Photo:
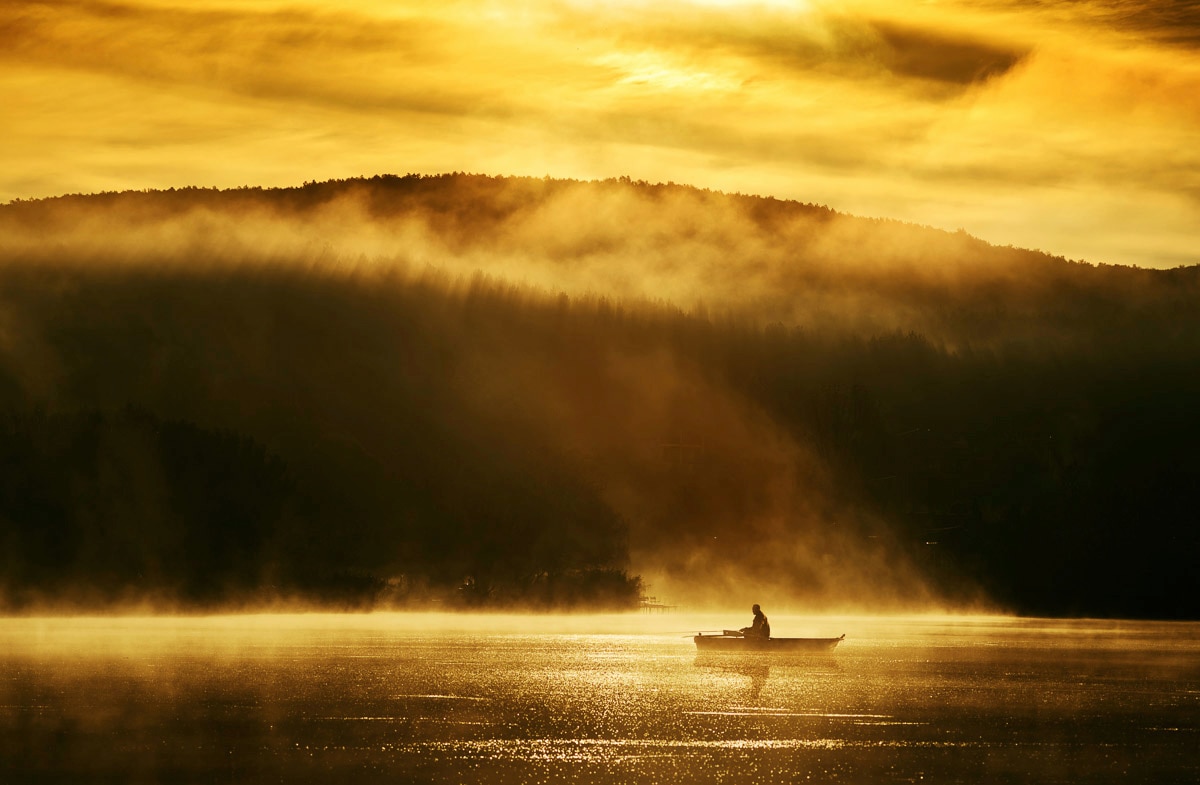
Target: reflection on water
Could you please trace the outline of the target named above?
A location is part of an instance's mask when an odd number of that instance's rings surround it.
[[[746,693],[747,697],[754,700],[758,699],[770,673],[771,657],[737,654],[698,653],[695,661],[696,667],[720,673],[731,673],[745,677],[749,683]]]
[[[375,615],[350,617],[0,621],[0,782],[742,782],[1187,782],[1200,780],[1200,625],[996,619],[772,619],[782,628],[848,633],[846,641],[832,654],[783,659],[767,655],[699,655],[679,629],[691,622],[680,616],[634,620],[542,619],[539,633],[520,620],[459,621],[456,629],[433,632],[431,617]]]
[[[717,674],[733,674],[743,677],[746,698],[758,700],[774,665],[777,672],[786,674],[801,671],[808,678],[824,672],[834,672],[840,669],[839,660],[831,653],[807,654],[736,653],[697,652],[694,662],[696,667]],[[729,684],[729,695],[736,691],[737,687]]]

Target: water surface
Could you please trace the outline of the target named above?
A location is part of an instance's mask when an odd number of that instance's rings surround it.
[[[366,616],[227,617],[188,619],[21,619],[0,621],[0,782],[435,782],[439,783],[676,782],[1200,782],[1200,625],[976,618],[771,618],[777,635],[848,635],[836,653],[795,657],[698,655],[684,630],[729,620],[675,616],[541,618],[537,619],[378,614]]]

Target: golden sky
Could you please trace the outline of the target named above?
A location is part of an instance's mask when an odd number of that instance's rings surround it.
[[[389,173],[461,171],[580,178],[632,177],[827,204],[841,211],[966,230],[994,243],[1023,246],[1090,261],[1161,267],[1200,263],[1200,15],[1195,3],[1136,0],[829,0],[658,0],[489,2],[485,0],[362,0],[6,0],[0,6],[0,200],[92,191],[183,186],[295,185],[311,180]]]

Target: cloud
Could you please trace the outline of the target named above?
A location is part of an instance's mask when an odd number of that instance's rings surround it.
[[[967,37],[949,35],[940,31],[912,28],[885,22],[872,25],[886,45],[888,70],[899,75],[966,85],[982,82],[1006,73],[1019,63],[1028,52]]]
[[[222,10],[163,9],[102,2],[55,3],[19,2],[6,6],[5,35],[9,42],[7,59],[114,75],[140,81],[206,88],[267,101],[308,102],[361,111],[384,110],[460,114],[468,110],[484,111],[489,104],[486,92],[439,79],[451,61],[463,68],[462,52],[452,44],[458,31],[433,19],[375,21],[360,16],[298,11],[251,13]]]
[[[745,70],[770,79],[789,72],[802,76],[812,72],[852,80],[866,79],[913,80],[942,83],[942,87],[963,87],[986,81],[1013,68],[1029,50],[1024,47],[956,30],[848,13],[810,10],[806,12],[769,11],[756,14],[728,11],[721,14],[680,16],[668,13],[647,20],[645,16],[617,19],[618,29],[613,35],[618,45],[639,44],[687,51],[696,60],[709,57],[715,52],[743,58]],[[931,93],[929,85],[911,84],[904,89]]]
[[[970,230],[992,238],[1105,261],[1165,264],[1187,257],[1196,220],[1193,139],[1200,130],[1200,69],[1193,49],[1167,40],[1171,24],[1190,24],[1186,13],[1144,4],[1124,16],[1097,2],[1054,6],[1024,3],[840,4],[534,3],[519,6],[491,2],[329,4],[314,0],[288,4],[198,3],[181,7],[155,1],[47,3],[19,0],[0,6],[0,81],[10,110],[0,154],[0,197],[134,187],[273,185],[390,171],[469,171],[590,178],[623,175],[828,203],[846,211]],[[1110,205],[1127,193],[1147,203],[1183,202],[1170,226],[1139,210],[1112,224]],[[1108,255],[1103,235],[1109,231],[1171,239],[1170,247],[1140,252],[1123,241]],[[1035,206],[1020,219],[1008,217],[1016,193]]]

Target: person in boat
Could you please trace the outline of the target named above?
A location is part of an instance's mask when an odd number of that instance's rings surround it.
[[[767,618],[758,604],[753,604],[752,609],[754,615],[752,623],[749,627],[744,627],[739,631],[746,637],[760,637],[766,639],[770,639],[770,626]]]

